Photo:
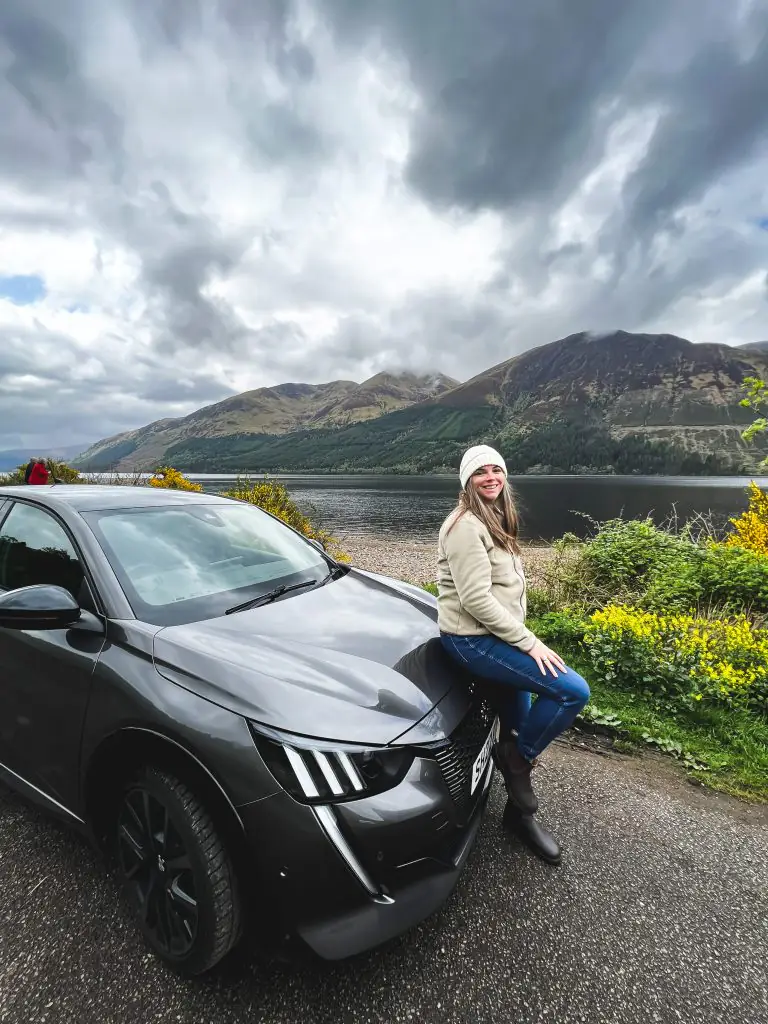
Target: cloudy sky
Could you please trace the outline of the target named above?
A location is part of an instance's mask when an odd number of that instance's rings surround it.
[[[0,448],[89,441],[164,416],[180,415],[239,390],[290,381],[360,380],[383,368],[439,369],[462,379],[536,344],[583,329],[659,330],[729,344],[768,338],[768,0],[312,0],[3,0],[0,4]]]

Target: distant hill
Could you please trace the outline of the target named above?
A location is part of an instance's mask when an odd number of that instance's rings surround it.
[[[88,448],[88,443],[82,444],[63,446],[52,444],[26,448],[0,451],[0,473],[15,469],[20,465],[27,463],[31,457],[50,457],[67,461],[74,459]]]
[[[388,374],[356,386],[344,381],[321,386],[287,385],[234,397],[179,421],[167,421],[97,444],[87,453],[94,468],[102,458],[125,468],[151,468],[161,460],[188,471],[347,471],[424,472],[455,469],[467,444],[488,440],[503,449],[511,473],[589,472],[706,474],[752,472],[766,443],[746,447],[739,436],[753,414],[739,405],[741,380],[748,375],[768,376],[768,354],[757,348],[692,343],[672,335],[633,334],[620,331],[607,334],[579,333],[526,352],[485,371],[460,385],[445,378],[415,378],[413,384],[395,386]],[[239,402],[250,410],[250,430],[234,414]]]
[[[768,340],[763,341],[758,341],[744,344],[741,347],[748,350],[754,351],[756,350],[764,353],[768,353]]]
[[[83,452],[77,464],[84,469],[153,469],[164,460],[166,452],[181,445],[190,446],[200,439],[221,439],[246,436],[278,436],[309,429],[338,428],[375,419],[389,413],[430,399],[456,386],[458,382],[440,373],[421,375],[409,373],[380,373],[360,384],[353,381],[341,380],[319,385],[292,383],[245,392],[199,410],[183,418],[158,420],[146,426],[101,440]]]

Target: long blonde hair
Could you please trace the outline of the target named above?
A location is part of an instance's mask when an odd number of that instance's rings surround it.
[[[448,533],[466,513],[472,513],[486,526],[495,544],[511,553],[520,554],[520,549],[518,541],[519,529],[519,519],[510,485],[506,479],[502,491],[493,503],[485,502],[469,479],[465,488],[460,491],[456,514],[449,528]]]

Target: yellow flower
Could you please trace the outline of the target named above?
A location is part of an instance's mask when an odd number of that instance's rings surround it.
[[[610,605],[592,615],[586,633],[585,639],[594,668],[599,671],[611,670],[611,678],[619,676],[629,681],[634,680],[638,688],[666,695],[676,692],[699,701],[703,699],[750,705],[762,711],[768,710],[768,631],[755,628],[743,615],[735,618],[708,620],[690,615],[662,616],[623,605]]]
[[[739,517],[730,519],[734,532],[729,535],[724,543],[728,546],[739,546],[763,555],[768,556],[768,492],[761,490],[753,480],[748,488],[749,500],[748,509]]]
[[[179,471],[172,467],[160,467],[148,481],[149,485],[156,488],[174,489],[188,491],[202,492],[202,485],[190,481]]]

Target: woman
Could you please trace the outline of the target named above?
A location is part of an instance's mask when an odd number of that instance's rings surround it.
[[[49,480],[49,472],[43,461],[39,459],[34,462],[31,468],[26,482],[31,485],[46,485]]]
[[[533,820],[539,803],[531,785],[531,770],[542,751],[573,722],[590,697],[587,683],[526,627],[526,586],[518,542],[518,520],[503,458],[495,449],[482,445],[468,449],[460,465],[461,492],[458,506],[445,521],[439,534],[438,607],[442,643],[448,654],[474,675],[494,683],[499,697],[501,729],[495,760],[503,775],[508,793],[508,817],[522,839],[544,859],[552,863],[560,862],[560,849],[554,838]]]

